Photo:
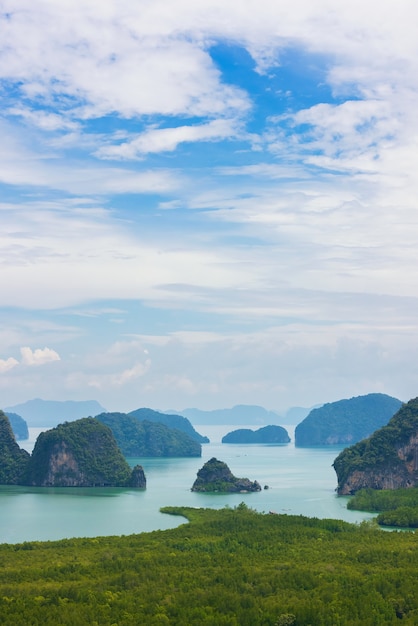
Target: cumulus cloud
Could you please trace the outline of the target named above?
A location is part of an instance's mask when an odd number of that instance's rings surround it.
[[[21,347],[20,351],[22,358],[22,364],[30,366],[38,366],[57,361],[61,361],[59,354],[54,350],[47,347],[41,349],[37,349],[33,350],[29,347]]]
[[[132,2],[125,0],[98,0],[27,1],[2,0],[0,58],[3,105],[0,127],[0,182],[8,186],[0,207],[0,289],[4,306],[37,309],[35,316],[72,315],[60,307],[126,310],[117,331],[100,315],[92,325],[78,315],[72,331],[39,334],[34,326],[16,338],[9,323],[1,348],[6,355],[21,346],[58,344],[63,363],[53,374],[65,368],[72,395],[95,389],[141,393],[152,402],[174,402],[177,391],[216,404],[215,393],[235,401],[252,401],[257,394],[275,407],[275,395],[286,392],[290,402],[302,392],[313,400],[330,400],[326,392],[347,389],[350,365],[354,391],[389,385],[392,377],[408,379],[408,390],[416,386],[415,352],[417,239],[418,75],[417,2],[380,2],[378,12],[373,3],[297,0],[291,4],[268,0],[229,2],[222,0]],[[0,371],[21,374],[25,393],[51,388],[38,367],[22,367],[11,357],[0,362]],[[61,358],[53,349],[22,348],[22,365],[41,365]],[[140,345],[126,345],[123,336],[149,332],[146,345],[156,352],[151,369]],[[105,335],[115,345],[99,359],[88,341],[102,342]],[[297,74],[289,89],[285,78],[292,69],[297,61]],[[69,337],[75,356],[64,354]],[[302,98],[296,93],[299,79],[304,82]]]
[[[19,363],[15,358],[11,357],[7,358],[9,359],[3,360],[5,359],[0,359],[0,373],[4,373],[12,369],[18,365]]]
[[[80,118],[95,117],[117,112],[127,117],[145,114],[223,114],[248,107],[246,95],[239,89],[221,82],[219,72],[210,60],[201,37],[185,37],[185,28],[178,29],[177,19],[167,4],[154,15],[154,8],[141,5],[131,6],[107,2],[107,8],[97,12],[97,4],[92,2],[68,4],[57,11],[52,2],[47,2],[34,11],[29,3],[23,1],[26,10],[16,12],[12,3],[6,2],[4,10],[8,15],[3,31],[1,53],[0,73],[3,77],[21,81],[26,98],[59,98],[64,94],[75,98]],[[160,20],[165,11],[173,17],[175,21]]]

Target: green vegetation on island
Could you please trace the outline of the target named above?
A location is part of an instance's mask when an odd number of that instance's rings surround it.
[[[363,488],[386,489],[395,489],[403,487],[412,487],[418,483],[418,397],[401,406],[399,410],[391,419],[387,425],[377,431],[370,437],[342,451],[335,460],[333,465],[338,477],[338,492],[342,495],[351,495]]]
[[[371,435],[374,431],[388,423],[389,420],[403,404],[400,400],[384,394],[375,393],[326,404],[318,408],[313,409],[308,415],[295,429],[295,445],[299,447],[305,447],[344,444],[353,444]]]
[[[235,444],[285,444],[290,442],[290,438],[286,429],[280,426],[274,425],[268,425],[257,430],[245,429],[237,429],[226,434],[222,439],[222,443]]]
[[[403,488],[392,490],[387,490],[363,489],[359,491],[351,498],[347,504],[347,508],[353,510],[359,510],[379,513],[376,519],[378,523],[383,526],[387,526],[405,528],[418,528],[418,487],[411,488]]]
[[[21,484],[24,476],[26,472],[30,457],[29,453],[21,449],[17,443],[8,418],[4,412],[0,410],[0,484],[11,485]]]
[[[88,624],[131,626],[158,626],[165,624],[175,626],[370,626],[396,625],[415,626],[418,622],[418,577],[417,538],[415,533],[385,533],[369,523],[354,525],[342,521],[313,519],[297,516],[260,514],[241,504],[237,508],[220,510],[171,507],[163,510],[187,517],[191,521],[174,529],[121,537],[105,537],[0,545],[0,612],[2,626],[84,626]]]
[[[118,445],[125,457],[200,457],[202,452],[200,443],[186,433],[158,422],[152,422],[147,420],[141,421],[131,414],[117,413],[102,413],[94,418],[107,425],[112,431]]]
[[[72,422],[67,422],[40,434],[37,440],[28,465],[26,478],[24,484],[38,486],[132,486],[132,471],[117,445],[111,429],[94,418],[83,418]]]
[[[213,457],[205,463],[203,467],[197,472],[197,477],[192,487],[192,491],[201,492],[235,493],[240,492],[251,492],[260,491],[261,487],[257,481],[251,481],[247,478],[238,478],[233,475],[227,464]]]
[[[157,422],[163,424],[172,429],[176,429],[185,433],[199,443],[209,443],[208,437],[203,436],[196,431],[188,419],[182,415],[162,413],[148,408],[140,408],[130,412],[129,415],[134,417],[140,421]]]

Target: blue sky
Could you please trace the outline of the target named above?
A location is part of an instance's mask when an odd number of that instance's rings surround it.
[[[418,46],[418,6],[412,0],[369,2],[233,0],[176,0],[60,0],[0,0],[0,254],[0,387],[3,407],[33,399],[96,399],[109,410],[211,408],[254,403],[279,411],[291,406],[309,406],[373,392],[384,392],[404,400],[418,395],[417,268]]]

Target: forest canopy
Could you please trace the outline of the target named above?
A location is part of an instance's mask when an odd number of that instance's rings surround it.
[[[69,539],[56,542],[33,542],[14,545],[0,544],[0,615],[4,626],[23,626],[40,624],[48,626],[82,626],[89,624],[135,626],[169,624],[175,626],[334,626],[338,625],[370,626],[401,623],[410,626],[418,623],[418,543],[416,533],[385,533],[369,523],[354,525],[342,521],[313,519],[300,516],[258,514],[242,504],[235,509],[195,509],[171,507],[165,511],[187,517],[191,521],[174,529],[121,537],[100,537],[93,539]]]

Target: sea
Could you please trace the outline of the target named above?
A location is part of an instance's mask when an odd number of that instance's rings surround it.
[[[129,465],[143,465],[148,487],[144,490],[114,488],[44,488],[0,486],[0,543],[19,543],[33,541],[51,541],[65,538],[128,535],[172,528],[186,522],[184,518],[162,514],[160,508],[166,506],[181,506],[218,509],[225,507],[233,508],[243,502],[249,507],[261,512],[338,519],[358,523],[372,518],[374,514],[347,510],[347,498],[336,495],[337,478],[332,463],[344,446],[333,446],[310,448],[296,448],[293,443],[294,426],[285,426],[292,440],[289,444],[276,445],[240,444],[221,444],[222,435],[242,427],[235,425],[199,425],[197,431],[209,437],[211,443],[202,445],[202,458],[128,458]],[[212,456],[226,463],[235,476],[258,481],[262,487],[261,492],[232,494],[203,494],[190,491],[199,470]],[[22,448],[31,451],[42,428],[29,428],[29,439],[18,443]],[[250,426],[245,424],[244,428],[258,429],[260,425]]]

